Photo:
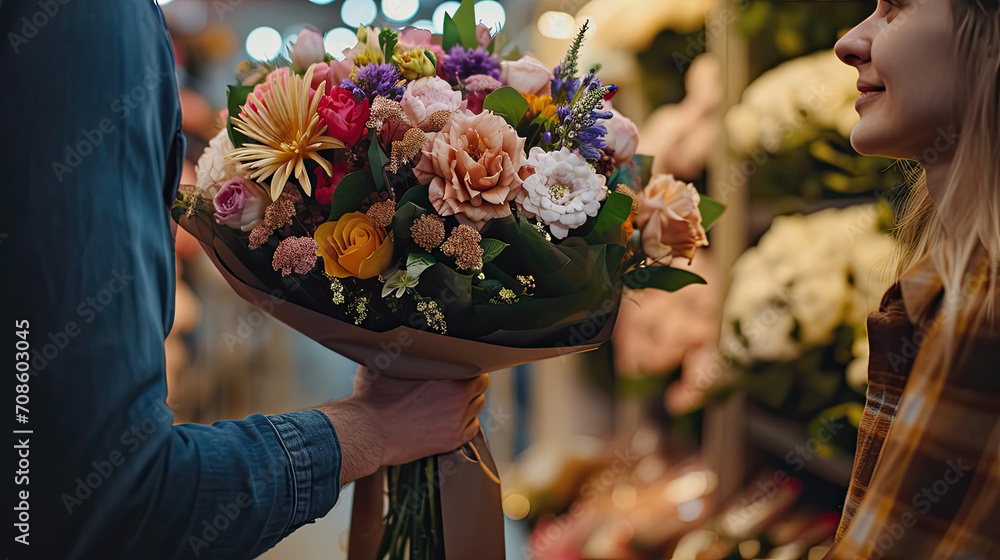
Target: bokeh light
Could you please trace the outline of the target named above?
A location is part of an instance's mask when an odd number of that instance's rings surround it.
[[[262,62],[270,61],[276,57],[282,48],[282,36],[276,29],[264,26],[256,28],[249,33],[246,40],[245,47],[248,54],[252,59]]]

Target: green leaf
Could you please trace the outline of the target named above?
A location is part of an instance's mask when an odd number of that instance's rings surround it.
[[[386,183],[384,175],[384,168],[388,161],[388,159],[378,142],[377,132],[373,129],[370,134],[370,146],[368,152],[371,173],[377,191],[386,191]]]
[[[509,244],[499,240],[490,238],[485,238],[480,241],[479,245],[485,251],[482,258],[484,265],[495,259]]]
[[[234,128],[231,121],[233,116],[238,116],[241,111],[241,107],[245,104],[247,96],[253,91],[253,86],[245,86],[229,85],[227,95],[227,104],[229,116],[227,119],[227,130],[229,137],[235,148],[239,148],[251,139]]]
[[[629,218],[633,201],[629,196],[619,193],[610,193],[602,208],[598,214],[596,223],[593,231],[600,234],[611,230],[621,225]]]
[[[374,192],[376,188],[369,171],[363,170],[351,173],[342,178],[334,192],[329,220],[334,221],[339,219],[345,214],[360,211],[362,200]]]
[[[429,266],[437,262],[434,256],[426,252],[421,251],[419,252],[412,252],[408,254],[406,263],[407,267],[418,264]]]
[[[462,0],[460,6],[456,11],[453,18],[455,24],[463,46],[468,49],[475,49],[478,45],[476,34],[476,21],[474,4],[474,0]]]
[[[461,37],[456,24],[450,15],[446,13],[444,18],[442,38],[442,47],[445,52],[449,51],[455,44],[461,44]]]
[[[670,292],[676,291],[688,285],[695,284],[706,284],[705,280],[698,275],[686,270],[664,266],[656,266],[639,268],[628,273],[623,276],[623,281],[627,287],[634,289],[655,288]]]
[[[513,127],[517,127],[519,123],[528,110],[528,103],[521,93],[512,87],[508,86],[504,86],[487,95],[483,103],[483,107],[502,117]]]
[[[702,195],[700,198],[699,208],[702,218],[702,226],[707,232],[725,210],[726,206],[719,202],[706,196]]]
[[[428,194],[429,188],[427,185],[422,185],[410,188],[402,195],[397,203],[397,210],[411,202],[417,206],[426,209],[430,209],[431,207]]]

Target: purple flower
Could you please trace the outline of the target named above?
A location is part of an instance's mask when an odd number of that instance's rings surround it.
[[[571,75],[564,77],[565,69],[560,65],[555,68],[553,72],[553,78],[551,87],[552,97],[555,102],[567,102],[573,98],[580,86],[580,80]]]
[[[341,88],[351,91],[355,98],[359,102],[366,97],[371,101],[377,96],[382,96],[400,102],[405,91],[405,85],[401,84],[403,77],[398,68],[391,64],[369,64],[357,69],[353,76],[344,79],[341,84]]]
[[[442,69],[446,79],[455,84],[471,76],[479,74],[485,75],[499,81],[502,75],[500,61],[481,47],[474,49],[466,49],[460,45],[455,45],[448,51],[448,55],[442,63]]]

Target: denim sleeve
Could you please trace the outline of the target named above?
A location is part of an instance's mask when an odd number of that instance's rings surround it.
[[[16,323],[30,344],[29,417],[20,426],[30,465],[19,489],[29,494],[30,514],[23,543],[12,543],[10,558],[249,558],[269,548],[294,529],[329,511],[338,500],[342,451],[333,424],[321,411],[311,410],[200,425],[173,425],[173,413],[166,405],[164,341],[173,320],[175,268],[167,205],[176,189],[184,148],[172,50],[154,0],[6,0],[0,4],[0,64],[4,79],[0,118],[0,299],[0,326],[12,349]]]

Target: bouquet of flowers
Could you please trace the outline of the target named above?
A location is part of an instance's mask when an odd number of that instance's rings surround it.
[[[289,57],[271,64],[241,63],[238,85],[230,86],[226,129],[213,139],[197,165],[197,185],[180,188],[172,216],[198,239],[233,288],[243,297],[322,344],[364,365],[366,371],[399,377],[429,379],[462,378],[552,356],[591,349],[610,336],[622,287],[675,290],[703,279],[669,265],[673,257],[691,259],[723,207],[669,176],[648,178],[649,160],[635,154],[637,127],[606,105],[618,88],[601,83],[596,67],[581,73],[576,60],[587,26],[580,32],[564,60],[552,71],[528,54],[500,55],[499,39],[474,22],[473,1],[465,0],[437,37],[424,30],[358,29],[358,44],[338,60],[325,53],[318,32],[302,31]],[[503,548],[497,481],[491,472],[480,495],[465,482],[442,485],[434,457],[389,471],[390,511],[371,534],[361,534],[357,497],[351,543],[352,555],[384,531],[378,557],[470,557],[464,550]],[[482,435],[457,453],[463,463],[491,465]],[[476,538],[456,534],[455,520],[475,524]],[[484,542],[487,523],[496,527],[499,543]],[[372,487],[381,517],[381,478]]]

